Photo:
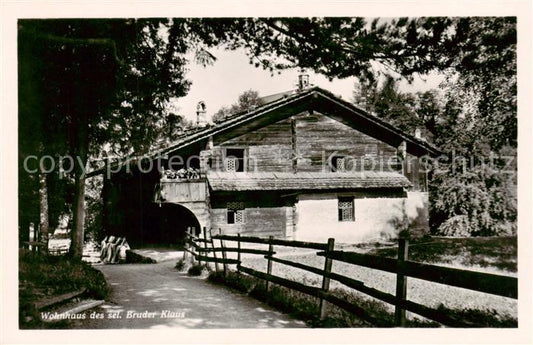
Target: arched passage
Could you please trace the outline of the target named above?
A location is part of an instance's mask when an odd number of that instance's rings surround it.
[[[145,227],[148,231],[143,231],[143,244],[167,245],[171,246],[184,244],[185,235],[187,228],[194,227],[197,234],[200,232],[200,223],[194,214],[188,209],[182,205],[170,203],[154,203],[151,207],[149,214],[146,220]]]

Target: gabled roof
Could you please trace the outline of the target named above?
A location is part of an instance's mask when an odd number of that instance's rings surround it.
[[[212,137],[220,137],[220,141],[227,140],[255,129],[278,121],[306,110],[311,111],[315,110],[346,124],[364,133],[396,147],[405,141],[407,152],[416,156],[427,155],[436,156],[442,153],[435,146],[404,132],[392,125],[319,87],[313,87],[296,93],[284,92],[272,97],[273,101],[246,112],[237,113],[214,125],[199,129],[191,133],[186,133],[171,145],[148,154],[147,156],[153,158],[177,151]],[[104,172],[104,168],[88,173],[87,178]],[[120,163],[125,164],[136,160],[138,158],[134,157]]]

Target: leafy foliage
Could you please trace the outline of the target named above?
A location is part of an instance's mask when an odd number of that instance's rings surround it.
[[[516,234],[516,187],[508,177],[506,172],[491,170],[486,167],[475,167],[457,172],[447,171],[434,175],[432,186],[433,192],[431,196],[433,208],[433,214],[431,220],[437,233],[444,235],[467,235],[478,236],[511,235]]]
[[[469,220],[468,216],[464,215],[456,215],[449,218],[444,221],[439,227],[438,231],[441,235],[445,236],[458,237],[469,237],[473,228],[475,228],[475,224],[471,224],[470,220]]]
[[[169,116],[164,117],[166,106],[170,98],[184,96],[188,90],[190,82],[185,79],[185,65],[187,61],[183,56],[190,48],[184,41],[187,34],[184,20],[154,19],[112,19],[91,20],[69,19],[65,20],[19,20],[19,88],[20,118],[19,135],[19,166],[21,202],[27,202],[35,207],[21,207],[21,223],[24,229],[31,220],[38,219],[38,208],[29,200],[34,198],[38,189],[36,177],[22,169],[24,160],[29,155],[73,156],[75,160],[75,169],[60,181],[48,175],[46,183],[51,184],[50,212],[69,212],[72,206],[75,232],[83,223],[83,216],[78,212],[83,193],[82,168],[90,156],[95,157],[146,152],[160,134],[160,130]]]
[[[516,148],[509,145],[500,148],[495,139],[502,133],[490,133],[484,130],[492,126],[491,122],[486,122],[480,114],[478,97],[464,97],[467,94],[479,96],[479,92],[472,90],[457,91],[464,84],[447,84],[447,92],[443,93],[431,90],[423,93],[410,94],[399,91],[397,81],[390,76],[381,83],[359,83],[354,93],[354,102],[412,135],[418,129],[422,129],[425,139],[452,153],[450,157],[453,161],[440,164],[430,176],[430,198],[432,206],[431,223],[434,233],[450,236],[481,236],[514,234],[516,230]],[[508,138],[505,142],[511,142],[516,138]]]
[[[237,102],[233,104],[229,107],[223,107],[213,114],[212,119],[213,123],[217,123],[222,121],[229,116],[239,113],[248,111],[253,109],[263,104],[260,97],[258,92],[254,90],[248,90],[239,95]]]
[[[403,18],[390,20],[374,19],[370,23],[363,17],[314,17],[310,18],[208,18],[194,19],[190,26],[207,46],[226,45],[227,49],[245,48],[252,64],[273,71],[296,67],[307,68],[331,78],[342,78],[354,76],[364,80],[374,81],[383,71],[394,72],[410,79],[414,73],[426,74],[431,71],[443,71],[451,67],[460,72],[474,71],[483,66],[496,68],[514,54],[512,45],[516,44],[515,17],[437,17]]]
[[[388,75],[380,85],[377,81],[369,82],[360,82],[354,91],[354,102],[355,104],[398,127],[402,130],[409,133],[413,133],[417,127],[422,126],[422,122],[419,118],[415,108],[417,95],[400,92],[397,80]]]
[[[423,93],[409,94],[400,92],[395,78],[388,76],[380,83],[370,80],[360,82],[354,94],[355,102],[407,132],[414,133],[415,128],[424,128],[425,139],[436,144],[452,157],[463,156],[466,161],[474,163],[465,165],[458,160],[437,166],[438,171],[430,175],[430,198],[433,206],[430,220],[434,233],[457,236],[514,234],[516,230],[516,65],[516,23],[514,18],[487,17],[483,18],[425,18],[393,20],[387,30],[388,34],[406,32],[404,45],[418,57],[406,65],[419,72],[427,72],[436,67],[447,74],[447,79],[442,86],[442,92],[431,90]],[[504,160],[512,162],[507,165]]]

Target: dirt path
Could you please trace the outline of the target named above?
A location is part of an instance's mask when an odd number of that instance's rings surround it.
[[[207,281],[199,278],[189,277],[185,274],[177,272],[173,267],[174,260],[153,264],[102,265],[98,267],[104,274],[111,288],[109,301],[95,309],[84,312],[86,319],[72,321],[73,328],[82,329],[119,329],[123,328],[136,329],[189,328],[288,328],[305,327],[304,323],[274,310],[262,303],[245,296],[211,284]],[[103,319],[91,319],[91,314],[95,317],[98,313]]]

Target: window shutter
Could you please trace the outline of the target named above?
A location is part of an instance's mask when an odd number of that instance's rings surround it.
[[[236,160],[238,160],[234,157],[229,157],[225,159],[226,165],[226,171],[229,172],[235,172],[236,170]]]

